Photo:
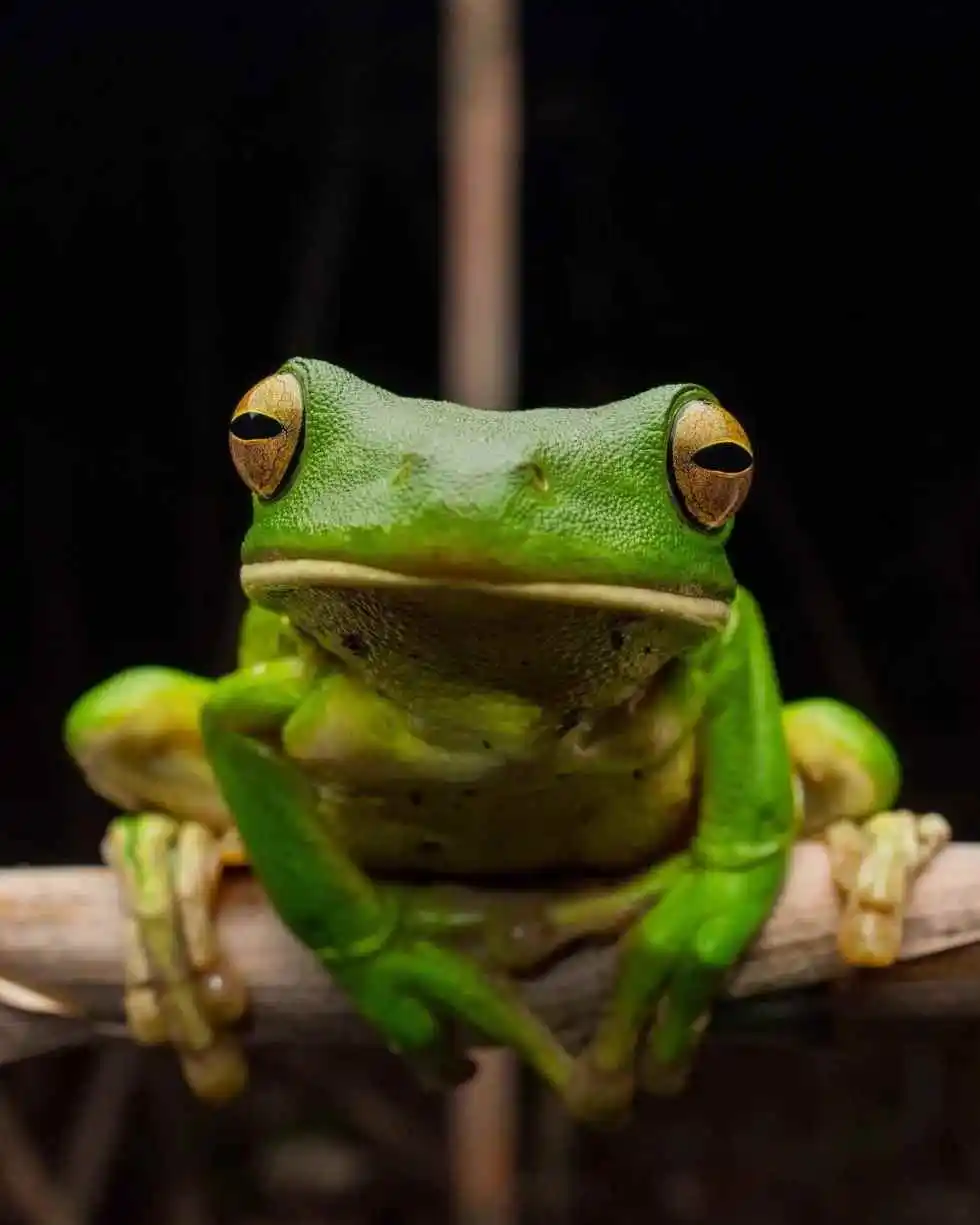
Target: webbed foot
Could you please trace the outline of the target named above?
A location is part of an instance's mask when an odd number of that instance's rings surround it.
[[[170,1044],[177,1050],[186,1081],[198,1097],[218,1102],[237,1095],[247,1083],[247,1066],[241,1045],[231,1029],[246,1011],[246,989],[221,954],[213,922],[212,903],[224,862],[222,842],[202,824],[178,821],[156,813],[120,817],[111,822],[102,846],[103,858],[114,871],[119,887],[126,935],[125,1008],[128,1026],[135,1041],[148,1045]]]
[[[743,869],[710,869],[692,865],[669,885],[662,899],[630,929],[621,946],[621,960],[613,993],[591,1044],[578,1058],[565,1096],[570,1111],[584,1121],[613,1122],[629,1109],[636,1086],[661,1096],[681,1090],[714,1002],[731,970],[769,913],[782,879],[785,859],[780,855]]]
[[[952,837],[948,821],[934,813],[919,816],[905,809],[880,813],[861,824],[844,820],[829,825],[823,834],[828,846],[832,876],[844,900],[838,934],[838,945],[842,958],[853,966],[882,967],[894,963],[901,951],[905,910],[914,879]]]
[[[461,1042],[460,1025],[474,1036],[483,1034],[490,1042],[511,1048],[561,1094],[572,1071],[572,1059],[542,1022],[529,1010],[506,977],[492,975],[474,958],[414,932],[411,918],[399,913],[397,899],[387,894],[387,918],[380,922],[376,934],[345,950],[322,949],[318,952],[331,976],[344,988],[362,1015],[376,1027],[391,1050],[403,1057],[424,1084],[452,1088],[468,1080],[476,1068]]]
[[[525,973],[538,968],[556,954],[580,940],[605,939],[620,935],[649,910],[690,868],[690,855],[680,853],[623,882],[598,889],[576,891],[560,897],[534,900],[513,899],[496,905],[482,922],[484,953],[494,967],[512,973]]]

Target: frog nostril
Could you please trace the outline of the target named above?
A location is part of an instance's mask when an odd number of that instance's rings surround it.
[[[539,464],[532,462],[521,464],[518,470],[528,483],[540,492],[547,492],[549,485],[547,474]]]

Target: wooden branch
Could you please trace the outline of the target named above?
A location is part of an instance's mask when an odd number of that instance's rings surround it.
[[[841,964],[836,951],[837,902],[822,846],[800,844],[783,897],[759,939],[731,981],[729,996],[739,1004],[721,1010],[721,1028],[786,1031],[795,1001],[799,1015],[814,1011],[812,987],[848,977],[847,1008],[895,1014],[980,1016],[980,844],[955,844],[945,849],[915,885],[901,962],[892,968],[854,976]],[[103,868],[19,868],[0,872],[0,1002],[0,1063],[87,1040],[94,1033],[121,1034],[122,936],[115,883]],[[243,876],[228,880],[217,920],[226,952],[250,986],[252,1007],[251,1042],[371,1042],[371,1034],[314,958],[280,925],[253,879]],[[587,1037],[614,973],[615,955],[610,947],[586,947],[570,953],[523,986],[526,999],[570,1046],[577,1047]],[[783,993],[759,1006],[746,998]]]

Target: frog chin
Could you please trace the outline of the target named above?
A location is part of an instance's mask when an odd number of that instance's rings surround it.
[[[264,592],[274,589],[344,588],[366,590],[450,590],[537,603],[570,605],[674,621],[709,632],[722,629],[728,621],[731,608],[725,601],[709,597],[648,588],[572,581],[502,582],[452,576],[419,576],[337,560],[292,558],[245,563],[241,570],[241,583],[246,596],[260,600]]]

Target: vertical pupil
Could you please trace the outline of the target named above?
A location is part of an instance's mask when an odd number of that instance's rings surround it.
[[[277,419],[264,413],[255,411],[245,411],[237,416],[231,423],[230,430],[233,436],[243,441],[249,441],[275,438],[284,432],[284,427]]]

